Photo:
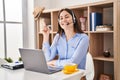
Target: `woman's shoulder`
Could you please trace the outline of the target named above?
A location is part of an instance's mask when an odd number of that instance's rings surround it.
[[[60,38],[60,34],[56,33],[54,37],[54,40],[58,39],[57,40]]]
[[[61,35],[58,33],[56,33],[55,37],[59,38],[64,37],[65,37],[65,34],[63,32]]]
[[[89,38],[87,34],[83,33],[77,33],[78,37],[80,40],[89,41]]]
[[[59,37],[60,36],[59,33],[56,33],[55,37]]]
[[[76,34],[79,39],[89,40],[89,38],[87,34],[83,33],[78,33]]]
[[[84,33],[77,33],[75,34],[79,37],[86,37],[87,39],[88,35]]]

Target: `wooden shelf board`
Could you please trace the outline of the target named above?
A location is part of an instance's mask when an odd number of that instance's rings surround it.
[[[57,32],[58,31],[54,31],[53,34],[56,34]]]
[[[95,60],[107,61],[114,62],[114,58],[112,57],[107,57],[109,58],[102,56],[96,56],[98,57],[93,57],[94,61]]]
[[[113,33],[115,31],[90,31],[90,33]]]
[[[62,9],[59,8],[55,8],[53,9],[46,9],[42,12],[45,13],[57,12]]]

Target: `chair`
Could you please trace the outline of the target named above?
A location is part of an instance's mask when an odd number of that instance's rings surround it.
[[[85,71],[86,80],[93,80],[94,78],[94,65],[92,57],[90,53],[88,51],[86,61],[86,73]]]

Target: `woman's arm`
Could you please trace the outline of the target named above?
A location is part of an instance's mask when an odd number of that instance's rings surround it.
[[[43,50],[47,61],[49,61],[53,60],[57,53],[57,42],[59,38],[59,34],[55,34],[57,35],[55,36],[51,46],[50,46],[49,42],[43,42],[43,47],[42,48]]]

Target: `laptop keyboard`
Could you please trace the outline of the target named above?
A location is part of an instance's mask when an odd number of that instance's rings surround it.
[[[48,69],[51,71],[60,71],[62,69],[59,68],[48,66]]]

